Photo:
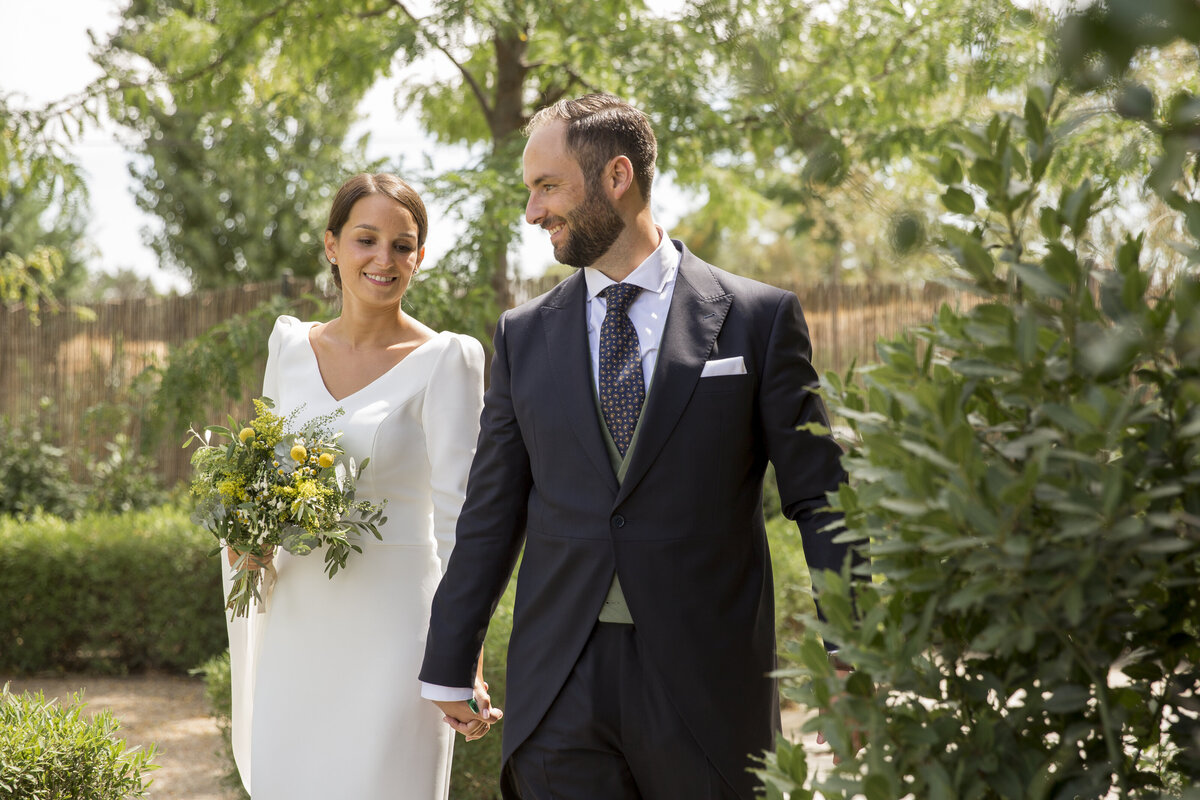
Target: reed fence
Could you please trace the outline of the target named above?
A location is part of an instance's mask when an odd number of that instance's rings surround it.
[[[135,379],[146,370],[165,363],[173,348],[234,316],[244,313],[282,292],[298,296],[316,289],[311,280],[283,280],[179,296],[112,301],[41,315],[39,323],[21,308],[0,308],[0,416],[14,417],[40,412],[44,426],[78,475],[89,454],[103,455],[105,442],[122,431],[138,442],[149,406]],[[844,371],[853,359],[860,364],[874,361],[876,339],[929,320],[943,302],[957,304],[971,301],[940,286],[874,285],[791,285],[801,300],[814,348],[814,363],[819,372]],[[156,443],[152,451],[165,484],[174,485],[188,474],[187,453],[180,448],[186,431]],[[213,410],[209,419],[223,420],[226,412],[243,415],[259,388],[247,386],[245,398]],[[524,300],[549,288],[549,282],[534,280],[515,286],[514,296]]]

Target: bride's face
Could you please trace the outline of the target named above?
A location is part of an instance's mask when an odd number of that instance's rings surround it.
[[[418,227],[411,212],[397,201],[384,194],[372,194],[359,199],[353,206],[339,236],[326,231],[325,244],[327,257],[338,266],[344,295],[371,305],[398,304],[424,257],[424,247],[418,247]]]

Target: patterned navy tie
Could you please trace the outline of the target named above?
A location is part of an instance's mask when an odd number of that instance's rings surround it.
[[[602,413],[611,435],[623,458],[629,446],[646,395],[637,332],[626,310],[643,289],[632,284],[618,283],[608,287],[599,294],[606,298],[606,313],[601,327],[599,346],[599,395]]]

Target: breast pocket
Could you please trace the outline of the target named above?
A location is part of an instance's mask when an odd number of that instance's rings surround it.
[[[752,390],[753,384],[753,375],[746,373],[741,374],[719,375],[699,378],[695,392],[696,395],[709,394],[715,394],[735,392],[748,392]]]
[[[709,436],[719,441],[726,433],[720,427],[728,425],[748,425],[754,414],[756,384],[753,374],[739,374],[707,377],[699,380],[686,411],[685,416],[709,427]]]

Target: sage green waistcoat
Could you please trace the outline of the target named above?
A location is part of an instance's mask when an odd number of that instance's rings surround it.
[[[624,458],[620,453],[604,420],[598,396],[594,390],[595,408],[607,450],[618,484],[622,483],[628,468],[629,460],[638,442],[642,418],[640,414]],[[598,617],[598,621],[633,624],[633,620],[627,605],[618,577],[615,571],[610,588]]]

